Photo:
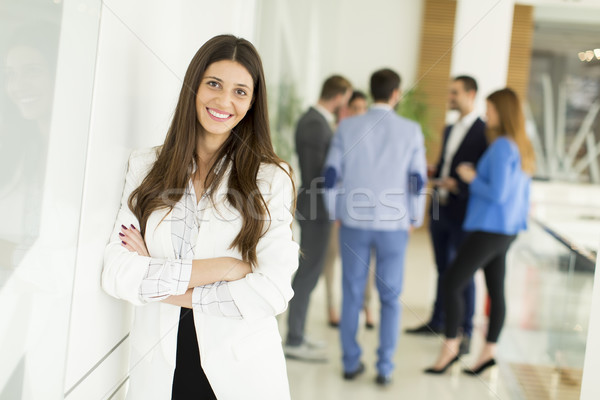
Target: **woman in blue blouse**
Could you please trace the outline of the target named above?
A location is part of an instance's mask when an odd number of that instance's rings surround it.
[[[457,173],[463,181],[469,184],[470,198],[463,228],[470,233],[462,245],[444,280],[444,290],[446,310],[445,340],[436,364],[424,372],[434,374],[442,374],[458,359],[460,339],[457,335],[464,307],[461,291],[479,268],[483,269],[491,302],[489,324],[486,343],[475,365],[463,372],[476,376],[495,364],[496,343],[503,325],[505,314],[504,285],[506,252],[520,230],[526,229],[529,206],[530,183],[535,163],[533,148],[525,133],[525,120],[518,97],[509,88],[493,92],[487,99],[487,116],[488,138],[491,144],[480,160],[476,170],[471,166],[463,164],[458,166]]]

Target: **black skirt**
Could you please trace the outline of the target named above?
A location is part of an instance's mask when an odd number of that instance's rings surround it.
[[[172,400],[216,400],[216,397],[202,368],[194,323],[193,312],[191,309],[181,308],[177,340],[176,366],[173,380],[172,391]]]

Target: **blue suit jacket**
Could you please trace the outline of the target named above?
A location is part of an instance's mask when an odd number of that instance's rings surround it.
[[[480,231],[511,235],[527,228],[527,221],[529,209],[530,184],[531,178],[522,171],[520,154],[517,145],[511,140],[505,137],[498,137],[490,146],[481,159],[477,167],[477,176],[470,186],[471,193],[464,225],[465,231]]]
[[[375,107],[363,115],[349,118],[341,122],[330,147],[325,164],[325,187],[336,188],[336,199],[326,204],[330,210],[335,208],[334,217],[342,222],[345,226],[362,229],[381,230],[407,230],[411,225],[419,226],[423,220],[425,197],[421,192],[426,180],[426,166],[424,140],[420,125],[413,121],[400,117],[392,110]]]
[[[485,123],[479,118],[477,118],[465,136],[451,161],[449,176],[457,180],[459,186],[459,190],[458,194],[449,193],[444,213],[439,216],[449,219],[451,223],[459,227],[462,226],[466,213],[467,205],[469,197],[469,186],[459,178],[456,172],[456,167],[463,162],[469,162],[476,166],[488,145],[485,133]],[[441,154],[436,170],[435,178],[439,178],[442,167],[445,161],[444,157],[448,138],[452,128],[451,124],[444,129],[443,144]]]

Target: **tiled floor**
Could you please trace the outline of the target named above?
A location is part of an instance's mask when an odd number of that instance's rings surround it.
[[[336,399],[421,399],[425,400],[526,399],[526,392],[517,378],[515,364],[551,368],[560,365],[578,370],[583,364],[591,290],[592,274],[573,271],[557,265],[563,258],[564,249],[549,239],[539,229],[533,228],[517,240],[510,252],[506,284],[508,311],[505,328],[499,343],[499,367],[477,379],[460,373],[460,368],[472,364],[483,342],[487,320],[483,313],[485,297],[483,277],[479,272],[477,276],[477,309],[471,355],[463,358],[450,372],[442,376],[423,375],[422,370],[433,363],[441,345],[442,337],[418,337],[402,334],[395,357],[396,366],[391,387],[383,389],[374,385],[377,332],[361,329],[359,339],[363,346],[363,360],[367,367],[366,373],[353,382],[342,380],[341,354],[337,330],[328,327],[326,323],[324,283],[320,282],[313,293],[307,325],[309,336],[328,341],[329,363],[313,364],[288,359],[288,369],[293,400]],[[402,329],[422,324],[428,318],[434,295],[435,270],[429,237],[426,231],[420,230],[413,234],[407,255],[404,290],[401,300],[403,306]],[[279,321],[283,337],[286,329],[284,314]],[[549,394],[549,399],[561,399]]]

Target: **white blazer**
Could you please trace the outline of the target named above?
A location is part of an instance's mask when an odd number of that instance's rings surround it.
[[[294,195],[289,177],[278,166],[263,164],[258,172],[257,183],[270,211],[271,219],[268,230],[257,244],[257,267],[243,279],[228,283],[231,294],[243,317],[241,320],[208,315],[196,310],[194,316],[202,367],[218,399],[222,400],[255,399],[285,400],[290,398],[285,361],[275,316],[283,312],[292,296],[291,279],[298,265],[298,246],[292,239],[291,225],[293,217],[290,210]],[[140,285],[149,259],[123,248],[118,234],[121,225],[140,224],[126,204],[133,189],[139,186],[156,159],[156,149],[134,151],[130,158],[120,209],[106,252],[101,284],[108,294],[136,305],[131,334],[130,380],[127,400],[170,400],[176,356],[177,334],[180,308],[159,302],[145,303],[139,296]],[[228,248],[241,228],[241,217],[235,208],[220,200],[227,190],[227,173],[215,194],[217,209],[211,206],[204,212],[195,250],[195,258],[200,259],[227,256],[242,259],[238,250]],[[151,256],[156,258],[175,259],[172,243],[168,209],[152,212],[148,220],[145,235],[146,245]]]

